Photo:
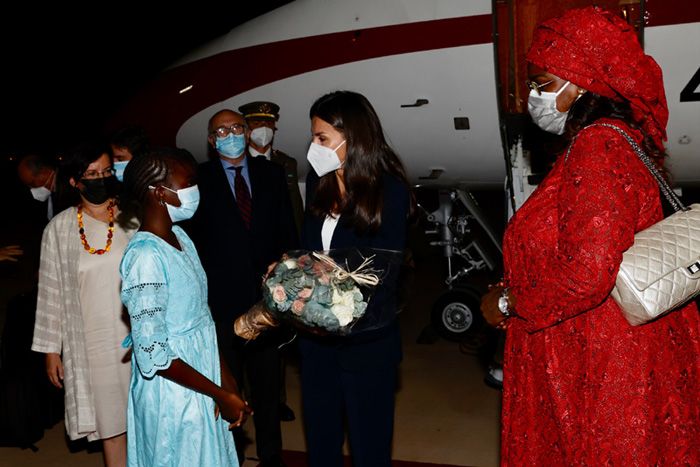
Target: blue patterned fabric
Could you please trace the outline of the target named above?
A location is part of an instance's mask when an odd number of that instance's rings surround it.
[[[234,443],[226,422],[222,418],[214,419],[214,401],[209,397],[186,388],[157,374],[158,370],[168,368],[173,359],[180,358],[215,383],[220,385],[220,367],[215,328],[207,303],[207,281],[196,251],[189,237],[178,226],[172,227],[183,250],[178,250],[150,232],[137,232],[127,247],[121,264],[122,286],[122,300],[128,309],[131,320],[133,353],[127,424],[128,466],[238,466]]]

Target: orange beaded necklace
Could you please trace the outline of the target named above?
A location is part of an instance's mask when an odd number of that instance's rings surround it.
[[[85,250],[90,254],[94,254],[101,255],[109,251],[111,247],[114,228],[114,202],[110,201],[108,208],[109,217],[107,241],[104,249],[96,249],[90,246],[86,238],[83,221],[83,207],[81,203],[78,207],[77,218],[81,242]]]

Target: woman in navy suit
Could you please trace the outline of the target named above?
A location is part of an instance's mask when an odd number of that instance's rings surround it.
[[[413,204],[403,164],[386,141],[376,112],[364,96],[350,91],[337,91],[319,98],[310,109],[312,141],[307,157],[314,169],[307,178],[306,212],[302,235],[303,247],[310,250],[323,250],[351,247],[362,247],[401,250],[405,249],[407,220]],[[343,465],[344,420],[347,420],[353,464],[358,467],[375,467],[390,466],[394,411],[394,398],[401,347],[398,323],[394,318],[386,327],[348,336],[305,337],[300,339],[303,407],[310,467],[334,467]],[[384,310],[398,307],[394,296],[380,285],[371,300],[367,313],[372,313],[372,304],[381,304]]]

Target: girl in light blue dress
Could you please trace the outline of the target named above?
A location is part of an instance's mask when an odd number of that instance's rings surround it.
[[[207,280],[194,246],[184,231],[172,223],[192,217],[199,200],[198,188],[194,183],[195,165],[192,157],[176,150],[160,150],[131,161],[125,172],[122,205],[123,220],[135,214],[141,221],[140,229],[127,246],[120,269],[123,282],[121,295],[131,317],[133,355],[127,424],[127,462],[129,466],[239,466],[230,427],[242,425],[250,410],[239,394],[237,384],[219,357],[215,328],[207,303]]]

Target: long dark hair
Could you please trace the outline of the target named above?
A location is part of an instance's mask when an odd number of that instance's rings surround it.
[[[565,128],[564,138],[568,145],[579,131],[601,118],[621,119],[630,127],[643,133],[642,148],[652,159],[661,172],[668,177],[664,167],[664,161],[667,156],[663,148],[659,148],[645,132],[640,125],[634,118],[630,103],[626,100],[618,101],[587,91],[571,108],[570,115]]]
[[[143,209],[150,186],[157,186],[166,182],[170,171],[169,163],[174,162],[181,163],[195,170],[196,162],[190,153],[183,149],[169,148],[156,148],[138,157],[133,158],[125,168],[122,192],[119,198],[119,206],[120,212],[116,220],[122,227],[131,229],[137,226],[135,219],[141,224],[143,218]]]
[[[81,202],[80,191],[76,188],[70,185],[71,178],[77,181],[81,179],[90,164],[94,162],[105,154],[108,154],[111,163],[113,159],[111,147],[104,140],[98,139],[81,143],[67,152],[60,164],[57,176],[56,190],[58,199],[61,206],[76,206]]]
[[[345,222],[349,222],[359,232],[376,232],[380,226],[383,206],[383,176],[388,173],[396,177],[408,187],[408,182],[405,170],[399,158],[386,141],[380,121],[373,107],[363,95],[349,91],[335,91],[319,98],[310,109],[310,119],[316,117],[326,122],[345,135],[346,143],[346,156],[344,170],[345,197],[341,198],[339,186],[334,172],[321,177],[310,207],[311,213],[322,218],[338,210],[342,214]]]

